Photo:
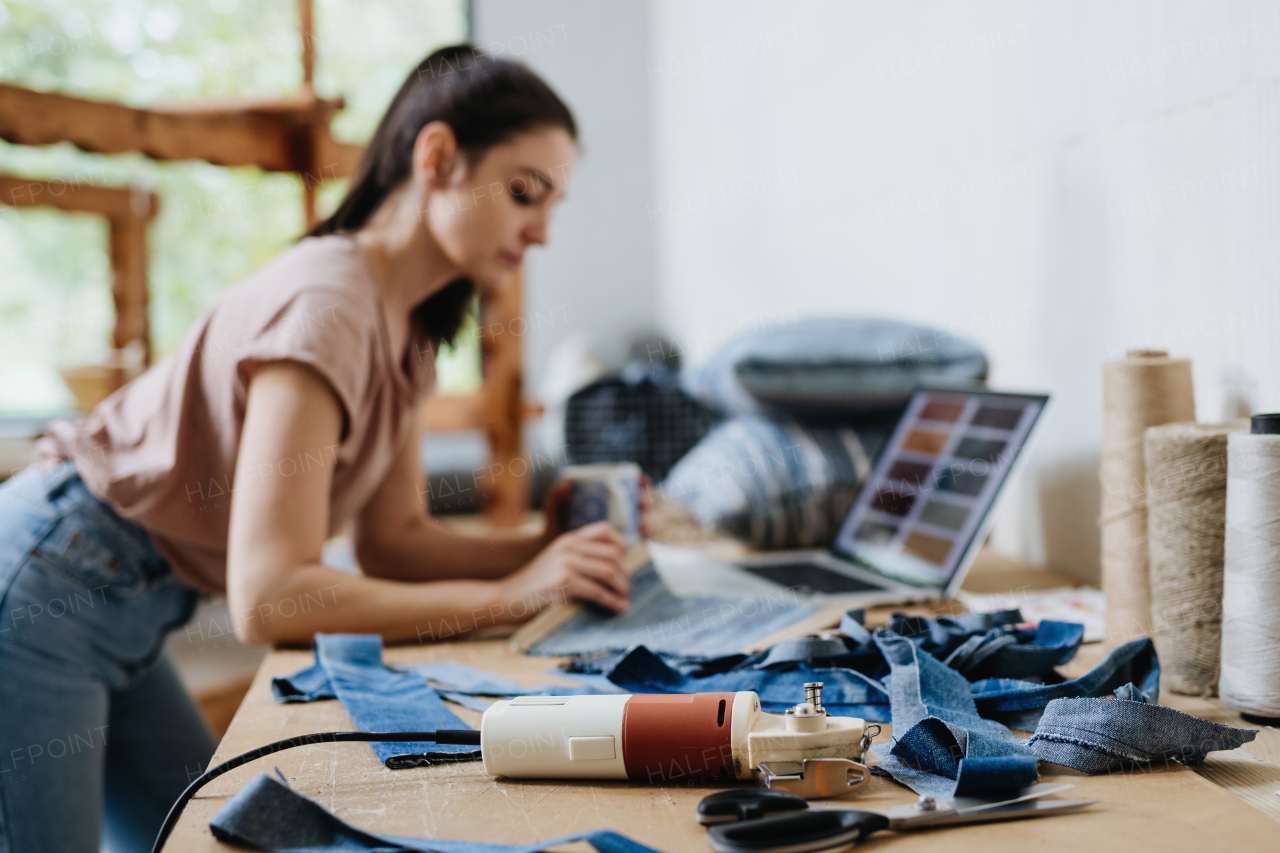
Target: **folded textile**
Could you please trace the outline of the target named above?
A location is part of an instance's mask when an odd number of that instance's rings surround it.
[[[1040,759],[1075,768],[1089,774],[1117,771],[1152,762],[1174,760],[1187,765],[1202,763],[1208,752],[1234,749],[1255,739],[1257,732],[1225,726],[1145,701],[1137,701],[1120,698],[1084,698],[1080,699],[1055,699],[1049,703],[1028,745]],[[1126,696],[1140,695],[1130,687],[1118,691]]]
[[[985,380],[987,363],[982,349],[946,331],[883,318],[827,316],[791,319],[735,337],[682,376],[682,382],[691,395],[718,409],[734,414],[755,413],[768,410],[848,421],[872,412],[901,406],[922,382]]]
[[[223,806],[210,822],[210,830],[219,841],[276,853],[353,853],[357,851],[375,851],[379,853],[408,853],[415,850],[424,853],[533,853],[573,841],[586,841],[601,853],[658,853],[653,849],[612,831],[599,829],[526,845],[512,845],[456,840],[444,840],[371,834],[355,828],[342,821],[319,805],[265,774],[259,774]]]
[[[745,647],[816,613],[818,606],[801,600],[791,591],[780,588],[774,594],[746,597],[676,597],[664,583],[652,563],[637,570],[631,577],[631,608],[619,615],[589,603],[531,648],[530,654],[551,656],[622,652],[639,645],[674,654],[694,654],[709,658],[735,653]]]
[[[987,711],[976,698],[981,684],[993,691],[991,682],[970,683],[905,638],[879,632],[874,639],[892,668],[889,680],[894,739],[888,750],[876,749],[883,760],[880,770],[916,791],[937,797],[977,795],[1030,784],[1037,778],[1036,758],[1068,766],[1090,774],[1116,771],[1156,761],[1175,760],[1185,764],[1199,764],[1210,751],[1233,749],[1256,738],[1256,732],[1228,727],[1154,704],[1158,695],[1159,663],[1150,639],[1137,640],[1116,649],[1095,669],[1078,680],[1052,685],[1039,685],[1007,679],[998,679],[1001,694],[987,693]],[[1024,719],[1033,712],[1039,719],[1032,738],[1022,741],[993,719],[989,709],[1001,704],[1046,703],[1043,709],[1022,708]],[[1132,675],[1140,684],[1115,682]],[[1080,698],[1051,698],[1056,694]]]
[[[1029,785],[1038,778],[1036,758],[1026,744],[997,722],[980,718],[968,680],[905,637],[879,631],[874,640],[892,669],[889,679],[893,740],[888,749],[876,748],[882,760],[881,770],[919,793],[941,798],[953,796],[976,796],[996,790]]]
[[[466,729],[471,728],[448,709],[438,693],[419,676],[390,669],[383,665],[381,637],[373,635],[315,634],[314,650],[316,665],[293,676],[273,679],[272,690],[278,700],[287,702],[312,701],[330,698],[338,698],[360,731],[432,731],[440,729]],[[447,761],[479,760],[481,751],[465,745],[387,742],[369,744],[378,757],[389,769],[402,769]]]
[[[1160,666],[1154,645],[1148,637],[1128,642],[1112,650],[1098,666],[1079,679],[1049,684],[1039,684],[1010,678],[990,678],[973,683],[974,700],[981,714],[1020,730],[1034,731],[1043,710],[1053,699],[1109,696],[1124,685],[1132,684],[1154,702],[1158,701]]]

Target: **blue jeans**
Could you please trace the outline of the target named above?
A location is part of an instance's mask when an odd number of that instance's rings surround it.
[[[46,475],[31,467],[0,486],[0,853],[97,853],[102,843],[110,850],[149,850],[165,813],[187,784],[206,767],[216,745],[212,735],[183,687],[163,645],[166,633],[189,620],[199,595],[174,577],[142,528],[123,519],[89,492],[71,464],[63,464]]]

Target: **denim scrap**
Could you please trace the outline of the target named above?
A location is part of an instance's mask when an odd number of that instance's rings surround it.
[[[847,611],[842,615],[838,631],[848,637],[857,645],[866,645],[872,641],[872,636],[865,626],[865,611],[860,609]]]
[[[992,678],[979,681],[972,684],[975,704],[982,715],[1023,731],[1034,731],[1044,708],[1053,700],[1061,698],[1100,697],[1110,695],[1127,684],[1132,684],[1154,703],[1158,701],[1160,668],[1154,645],[1148,637],[1128,642],[1112,650],[1100,664],[1081,678],[1052,684],[1040,684],[1008,678]]]
[[[640,646],[624,656],[608,674],[609,680],[624,690],[635,693],[678,693],[754,691],[759,695],[763,710],[779,713],[801,701],[805,695],[804,682],[823,681],[823,702],[829,713],[842,716],[853,716],[882,721],[888,718],[888,693],[880,682],[851,669],[800,665],[787,669],[753,669],[728,672],[695,678],[677,671],[648,649]]]
[[[374,635],[315,634],[316,665],[292,677],[273,679],[272,691],[280,701],[301,702],[330,698],[338,698],[360,731],[424,731],[471,728],[447,708],[437,692],[418,675],[393,670],[383,665],[381,637]],[[369,744],[378,757],[389,769],[402,769],[447,761],[479,760],[481,751],[466,745],[423,743],[388,743]]]
[[[475,696],[511,697],[525,695],[576,695],[621,692],[611,686],[606,689],[596,685],[570,685],[548,684],[532,687],[526,687],[510,679],[503,678],[452,659],[409,666],[404,669],[420,676],[433,683],[442,693],[446,691]]]
[[[970,637],[998,628],[1007,631],[1013,631],[1023,620],[1020,612],[1017,608],[988,613],[945,616],[934,619],[900,613],[891,613],[885,630],[920,643],[924,649],[939,658],[944,658]]]
[[[342,821],[319,805],[265,774],[259,774],[225,804],[211,820],[209,826],[215,838],[222,842],[275,853],[353,853],[358,850],[384,853],[533,853],[573,841],[586,841],[601,853],[659,853],[653,849],[615,832],[599,829],[527,845],[512,845],[456,840],[446,840],[380,835],[364,832]]]
[[[1080,624],[1045,620],[1040,622],[1030,639],[1019,640],[1027,635],[1020,632],[1012,633],[1000,628],[995,628],[969,638],[947,656],[945,662],[972,681],[995,677],[1018,680],[1041,677],[1072,659],[1083,641],[1084,627]]]
[[[829,659],[843,656],[849,653],[848,647],[841,638],[807,637],[782,641],[771,647],[760,661],[752,665],[752,668],[761,669],[791,663],[807,663],[816,659]]]
[[[1038,777],[1035,757],[1026,744],[998,723],[980,718],[968,680],[909,639],[886,631],[875,634],[875,641],[892,670],[889,681],[893,738],[888,750],[876,749],[882,760],[881,770],[917,792],[938,798],[981,795],[992,791],[1029,785]]]
[[[492,703],[475,697],[488,696],[503,698],[524,695],[577,695],[620,691],[600,679],[582,685],[561,685],[549,684],[536,687],[525,687],[516,682],[455,661],[449,660],[408,666],[387,666],[392,672],[413,674],[431,683],[441,697],[474,710],[483,711]],[[274,698],[282,703],[295,703],[337,698],[325,666],[317,663],[311,667],[289,676],[273,678],[271,688]],[[383,666],[379,660],[375,666]]]
[[[1238,729],[1198,718],[1164,706],[1118,698],[1081,698],[1077,699],[1055,699],[1049,703],[1030,742],[1031,750],[1043,760],[1072,767],[1089,774],[1117,771],[1152,762],[1174,760],[1189,766],[1203,762],[1208,752],[1233,749],[1255,739],[1257,731]],[[1134,695],[1133,689],[1121,689],[1116,694]]]

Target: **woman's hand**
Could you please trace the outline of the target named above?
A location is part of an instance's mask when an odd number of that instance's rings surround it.
[[[629,609],[629,578],[623,568],[625,549],[622,539],[608,522],[601,521],[558,536],[528,564],[499,583],[497,605],[512,615],[528,615],[567,599],[586,600],[617,612]]]

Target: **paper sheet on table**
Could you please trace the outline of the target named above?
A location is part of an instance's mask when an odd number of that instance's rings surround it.
[[[1027,622],[1038,623],[1044,619],[1084,624],[1084,642],[1100,642],[1106,637],[1105,614],[1105,600],[1100,589],[1088,587],[1061,587],[1044,590],[1016,590],[1008,592],[983,594],[959,592],[956,597],[971,612],[979,613],[992,612],[1017,607]]]

